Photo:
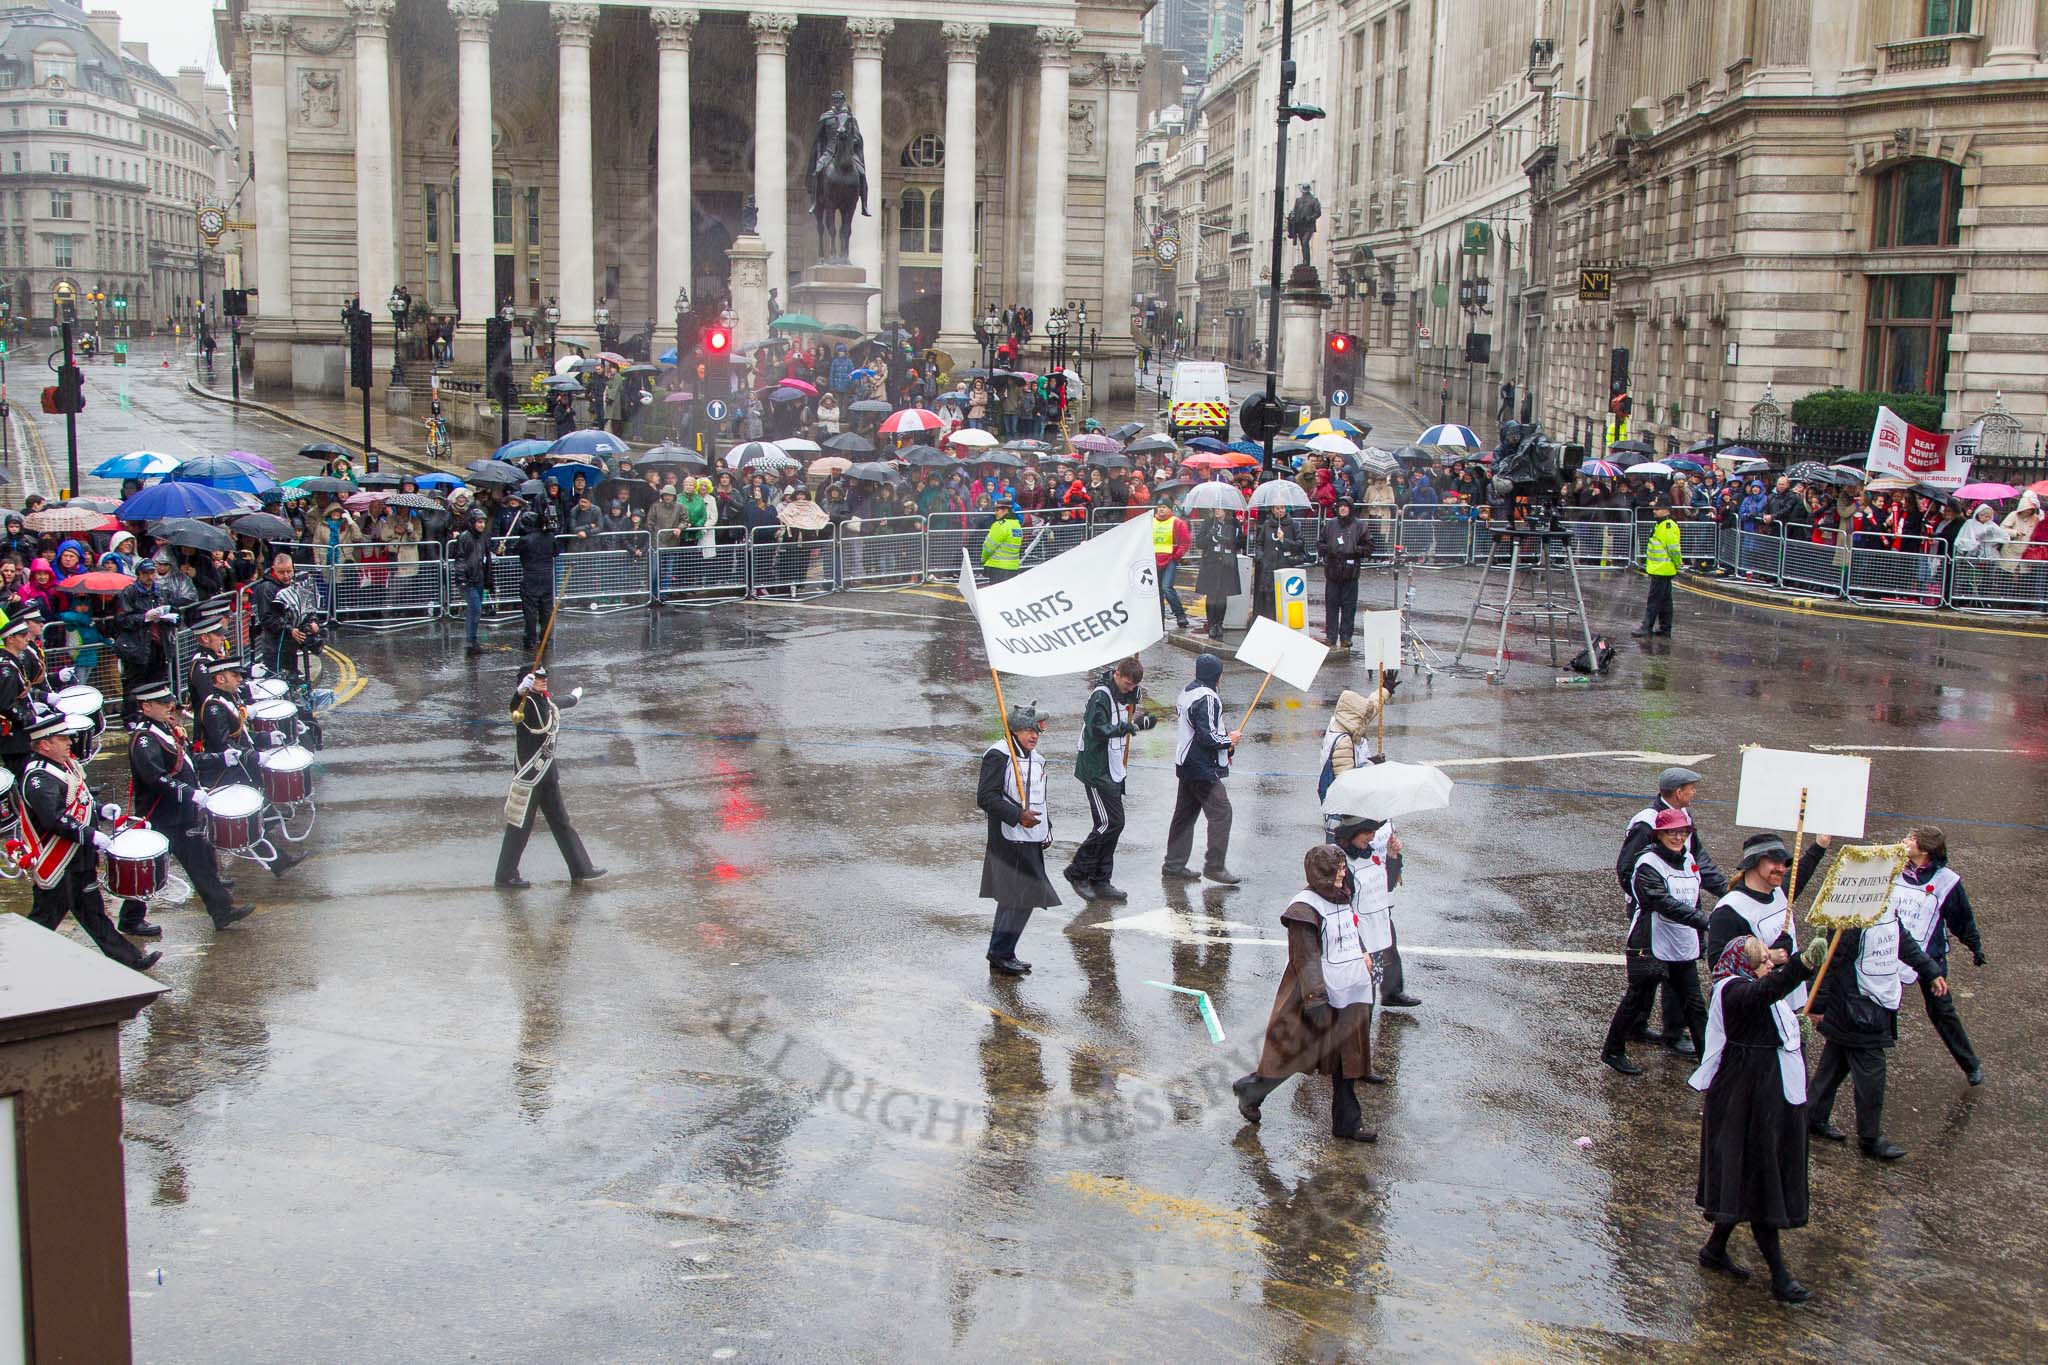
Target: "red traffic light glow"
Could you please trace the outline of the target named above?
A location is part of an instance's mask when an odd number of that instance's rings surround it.
[[[1342,353],[1349,349],[1349,336],[1340,333],[1331,335],[1329,342],[1329,347],[1333,352]]]
[[[730,332],[720,328],[707,329],[704,335],[704,347],[707,352],[714,354],[722,354],[729,350],[730,344]]]

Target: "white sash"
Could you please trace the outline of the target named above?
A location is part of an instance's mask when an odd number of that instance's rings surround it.
[[[1113,781],[1123,782],[1127,776],[1127,758],[1130,741],[1126,735],[1120,739],[1111,739],[1106,745],[1108,775]],[[1098,685],[1091,693],[1089,699],[1090,704],[1096,692],[1108,696],[1113,723],[1129,723],[1134,716],[1135,706],[1127,706],[1119,701],[1115,692],[1107,685]],[[1077,743],[1077,754],[1085,751],[1087,742],[1087,730],[1084,722]]]
[[[1869,999],[1895,1012],[1899,1007],[1902,991],[1899,945],[1901,929],[1896,916],[1888,908],[1885,919],[1862,930],[1859,951],[1854,967],[1859,988]]]
[[[1780,1040],[1777,1052],[1783,1094],[1789,1104],[1796,1105],[1806,1101],[1806,1073],[1801,1047],[1801,1035],[1795,1009],[1786,998],[1772,1003],[1771,1012]],[[1692,1088],[1705,1092],[1717,1074],[1727,1039],[1722,998],[1724,989],[1737,978],[1728,976],[1715,984],[1709,1005],[1705,1047],[1700,1064],[1688,1081]]]
[[[1781,934],[1790,936],[1795,956],[1798,948],[1798,935],[1796,925],[1789,913],[1789,906],[1783,888],[1777,888],[1769,901],[1760,904],[1750,896],[1738,891],[1731,891],[1717,903],[1716,908],[1732,908],[1748,925],[1752,934],[1767,948],[1774,944]],[[1794,1012],[1804,1006],[1808,997],[1808,986],[1803,981],[1786,999]]]
[[[1005,745],[992,745],[988,751],[1004,753],[1003,787],[1006,797],[1039,816],[1038,824],[1030,828],[999,821],[999,827],[1004,838],[1012,842],[1050,843],[1050,824],[1047,814],[1045,781],[1047,769],[1043,757],[1036,752],[1015,754],[1015,764],[1010,761],[1010,752]],[[1031,796],[1028,802],[1020,795],[1017,782],[1020,772]]]
[[[1937,934],[1943,932],[1939,927],[1941,912],[1952,889],[1960,880],[1960,876],[1945,866],[1937,869],[1926,884],[1917,886],[1907,882],[1903,870],[1894,880],[1890,891],[1889,908],[1896,916],[1904,932],[1909,933],[1923,949],[1930,949]],[[1899,968],[1900,982],[1909,984],[1919,980],[1916,971],[1901,960]]]
[[[549,704],[548,718],[542,730],[543,738],[539,748],[515,772],[510,784],[503,812],[505,823],[512,826],[524,826],[535,790],[552,765],[560,718],[560,709]]]
[[[1653,913],[1651,919],[1651,950],[1658,960],[1673,962],[1695,961],[1699,956],[1701,945],[1698,931],[1690,926],[1678,923]],[[1639,857],[1636,867],[1650,866],[1661,876],[1671,899],[1696,909],[1702,880],[1696,862],[1688,845],[1682,868],[1674,869],[1653,851],[1647,851]],[[1636,916],[1651,913],[1638,906]]]
[[[1347,854],[1352,875],[1353,889],[1352,905],[1362,943],[1367,952],[1375,953],[1392,946],[1393,938],[1391,919],[1392,898],[1388,883],[1388,869],[1381,855],[1376,853],[1362,856]]]
[[[1310,891],[1303,891],[1295,901],[1315,910],[1320,919],[1321,965],[1328,1004],[1334,1009],[1372,1001],[1375,991],[1372,959],[1361,938],[1359,918],[1349,903],[1333,903]]]

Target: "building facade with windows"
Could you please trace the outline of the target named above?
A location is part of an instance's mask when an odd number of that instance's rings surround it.
[[[1581,7],[1557,38],[1577,49],[1577,77],[1560,83],[1587,100],[1560,107],[1558,122],[1583,132],[1558,158],[1545,208],[1550,220],[1548,369],[1541,408],[1552,431],[1582,431],[1602,413],[1624,350],[1638,434],[1676,443],[1734,429],[1767,390],[1781,403],[1826,386],[1945,394],[1950,428],[1984,414],[1999,396],[2029,429],[2040,429],[2048,401],[2040,379],[2048,338],[2048,67],[2042,63],[2043,5],[2036,0],[1770,0],[1748,6],[1665,0]],[[1612,298],[1581,301],[1577,285],[1582,266],[1611,270]]]
[[[844,91],[864,133],[870,216],[855,219],[850,256],[880,290],[869,319],[897,318],[961,357],[975,353],[974,323],[987,305],[1027,304],[1041,323],[1068,300],[1088,305],[1094,371],[1112,392],[1130,386],[1134,248],[1133,186],[1145,0],[787,4],[494,0],[224,0],[217,26],[238,109],[249,108],[257,243],[244,262],[259,292],[254,331],[259,382],[334,382],[341,302],[359,292],[389,331],[381,301],[401,281],[434,313],[458,318],[457,362],[481,364],[483,320],[506,309],[529,318],[556,301],[561,335],[591,339],[602,304],[620,340],[672,333],[679,295],[701,302],[725,293],[730,246],[753,202],[781,303],[820,256],[805,189],[815,127],[834,90]]]

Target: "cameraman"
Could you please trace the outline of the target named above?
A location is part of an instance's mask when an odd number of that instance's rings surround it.
[[[1131,734],[1153,729],[1156,718],[1139,710],[1139,691],[1144,673],[1143,663],[1135,655],[1121,660],[1103,675],[1086,702],[1075,769],[1087,797],[1092,822],[1089,834],[1078,847],[1063,873],[1078,893],[1086,899],[1127,900],[1128,894],[1110,884],[1116,848],[1125,824],[1124,796]]]

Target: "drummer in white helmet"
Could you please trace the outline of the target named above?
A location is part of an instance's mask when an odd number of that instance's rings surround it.
[[[72,752],[64,714],[47,710],[36,714],[25,736],[34,747],[20,786],[24,866],[34,885],[30,919],[55,931],[67,915],[74,917],[105,956],[133,969],[147,971],[161,959],[161,952],[144,952],[124,938],[106,913],[105,898],[96,876],[99,855],[112,844],[108,832],[97,827],[97,819],[110,819],[111,807],[99,807]]]

